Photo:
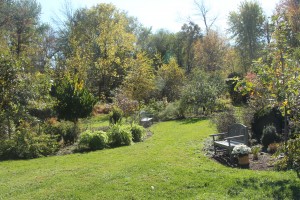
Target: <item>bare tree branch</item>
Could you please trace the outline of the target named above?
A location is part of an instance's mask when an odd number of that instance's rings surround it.
[[[214,17],[210,19],[208,16],[208,14],[210,10],[205,4],[203,0],[194,0],[194,3],[197,8],[197,10],[201,13],[197,14],[198,16],[199,14],[202,19],[204,23],[206,31],[206,34],[208,34],[208,33],[211,29],[211,28],[217,19],[217,16],[214,16]]]

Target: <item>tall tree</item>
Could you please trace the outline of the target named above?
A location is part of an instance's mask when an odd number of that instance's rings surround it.
[[[166,97],[168,101],[174,101],[178,99],[179,99],[180,93],[185,80],[184,70],[178,66],[178,65],[175,58],[171,58],[168,64],[163,64],[161,68],[158,69],[157,74],[157,84],[162,98]]]
[[[225,59],[226,50],[228,49],[228,44],[227,46],[226,41],[218,32],[211,30],[207,33],[208,34],[202,38],[204,39],[198,40],[197,40],[194,47],[196,52],[195,55],[195,62],[197,66],[198,67],[199,67],[203,70],[209,72],[224,71],[226,66],[224,65]]]
[[[13,11],[12,5],[13,1],[11,0],[1,0],[0,3],[0,27],[1,29],[6,28],[10,25]]]
[[[19,56],[25,51],[29,51],[29,49],[25,47],[35,40],[33,40],[38,27],[38,22],[39,16],[41,12],[41,6],[34,0],[19,0],[14,3],[14,12],[12,18],[12,39],[13,49],[17,55],[18,56]]]
[[[16,115],[18,111],[18,104],[19,104],[17,95],[19,87],[19,78],[18,80],[19,67],[9,54],[3,54],[1,51],[0,60],[0,115],[0,126],[2,130],[7,130],[7,134],[2,133],[0,136],[3,137],[7,136],[10,138],[12,133],[12,129],[11,122],[13,121],[12,116]]]
[[[184,24],[181,29],[177,36],[177,42],[179,46],[180,54],[182,55],[178,55],[178,62],[180,66],[185,67],[186,71],[187,74],[191,73],[195,63],[195,50],[194,46],[196,41],[202,38],[202,35],[201,30],[199,26],[193,22],[190,21],[188,24]]]
[[[264,29],[265,15],[264,17],[263,11],[258,2],[254,1],[248,1],[246,0],[240,4],[238,12],[231,12],[229,15],[229,31],[231,32],[232,36],[235,40],[235,44],[238,49],[243,66],[245,72],[247,72],[253,60],[259,58],[259,53],[262,48],[263,43]]]
[[[132,59],[134,50],[134,46],[136,39],[130,27],[130,21],[125,13],[120,11],[114,6],[111,4],[100,4],[89,9],[82,9],[76,11],[71,23],[69,23],[69,33],[63,36],[69,41],[68,48],[64,50],[63,55],[64,54],[61,68],[65,65],[69,71],[73,76],[87,72],[87,76],[79,77],[84,79],[87,85],[93,92],[97,96],[101,98],[106,98],[111,95],[111,91],[120,85],[126,75],[128,65]]]
[[[29,114],[32,107],[38,108],[42,105],[46,105],[45,101],[49,92],[50,76],[48,76],[48,63],[47,53],[50,48],[45,48],[47,43],[46,31],[49,30],[49,27],[40,23],[39,18],[41,7],[35,0],[2,0],[0,3],[0,64],[0,121],[0,129],[5,131],[9,136],[13,134],[13,125],[19,126],[21,120],[30,121],[35,119]]]
[[[216,16],[210,18],[208,14],[209,13],[209,9],[205,4],[203,0],[194,0],[194,3],[196,7],[198,12],[199,12],[198,14],[202,19],[205,26],[205,30],[207,35],[210,32],[211,28],[215,22],[217,18],[218,17],[214,17]]]
[[[276,10],[277,14],[281,16],[281,20],[286,21],[289,28],[287,32],[288,41],[291,47],[299,47],[300,45],[300,1],[298,0],[282,0],[280,4],[277,6]]]
[[[9,47],[12,54],[19,60],[23,62],[23,67],[26,72],[43,71],[45,67],[48,63],[48,59],[47,54],[50,49],[45,49],[46,45],[47,37],[47,32],[51,28],[47,25],[40,23],[39,19],[41,12],[41,6],[34,0],[6,0],[0,2],[0,29],[0,33],[3,37],[2,39]]]
[[[174,53],[175,39],[175,35],[172,33],[166,30],[162,29],[161,29],[154,34],[151,34],[149,38],[149,42],[146,51],[154,60],[156,56],[157,57],[160,57],[162,62],[164,63],[168,63],[170,59],[173,55]],[[156,68],[162,67],[161,66],[162,63],[156,62],[158,63],[154,63]]]
[[[146,55],[142,53],[137,53],[135,61],[134,59],[132,63],[130,66],[130,70],[127,76],[126,77],[121,89],[122,89],[125,94],[131,99],[136,100],[140,102],[143,102],[141,101],[147,102],[151,96],[155,88],[155,84],[154,80],[155,78],[154,71],[152,66],[152,62]]]

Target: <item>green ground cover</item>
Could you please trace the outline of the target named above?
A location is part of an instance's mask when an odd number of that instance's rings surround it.
[[[80,120],[80,128],[84,130],[87,129],[94,129],[98,127],[109,126],[109,115],[99,115],[94,117],[83,119]]]
[[[144,142],[135,144],[131,146],[104,150],[88,153],[42,158],[31,160],[0,162],[0,199],[131,199],[300,199],[300,183],[294,172],[268,172],[229,168],[221,165],[206,157],[202,151],[203,142],[210,134],[216,131],[208,120],[183,120],[159,123],[152,126],[153,136]]]

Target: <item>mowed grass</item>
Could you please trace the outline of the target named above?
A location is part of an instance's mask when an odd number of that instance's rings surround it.
[[[95,152],[22,161],[6,161],[0,163],[0,199],[131,199],[300,199],[300,183],[294,172],[263,172],[230,168],[223,166],[204,156],[204,152],[202,152],[203,142],[210,134],[216,131],[207,120],[184,120],[165,122],[153,125],[151,129],[153,136],[142,143],[138,143],[131,146],[104,150]]]
[[[84,130],[89,129],[94,129],[98,127],[109,126],[109,116],[107,115],[99,115],[94,117],[83,119],[80,120],[80,128]]]

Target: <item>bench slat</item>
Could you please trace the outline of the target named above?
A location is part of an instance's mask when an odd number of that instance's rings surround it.
[[[229,143],[226,139],[225,141],[215,141],[216,144],[226,147],[229,147]],[[230,146],[233,147],[237,145],[243,144],[243,143],[236,141],[230,141]]]

